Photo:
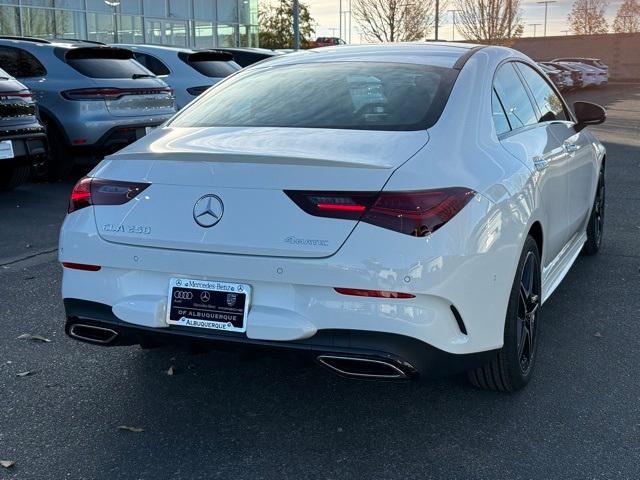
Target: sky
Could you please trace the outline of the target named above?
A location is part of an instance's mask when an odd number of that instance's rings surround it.
[[[309,5],[311,15],[317,23],[316,28],[316,36],[338,36],[340,0],[302,0]],[[547,35],[565,35],[568,28],[567,17],[574,0],[557,0],[556,3],[549,3],[548,8]],[[528,37],[534,36],[534,28],[536,36],[542,36],[544,28],[544,5],[538,4],[536,0],[523,0],[523,20],[525,27],[523,36]],[[446,13],[445,22],[440,31],[440,39],[453,40],[452,13]],[[611,23],[622,0],[614,0],[609,2],[606,14]],[[360,43],[360,38],[357,23],[353,17],[351,33],[351,43]],[[349,10],[349,0],[342,0],[342,10]],[[348,43],[348,29],[345,28],[344,38]],[[456,39],[461,39],[460,33],[456,32]],[[449,4],[453,4],[456,0],[449,0]],[[531,24],[540,24],[535,27]]]

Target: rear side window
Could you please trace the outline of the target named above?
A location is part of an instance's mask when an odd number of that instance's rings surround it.
[[[141,64],[150,71],[157,76],[165,76],[170,74],[170,70],[168,68],[164,63],[154,56],[145,53],[139,52],[134,52],[133,55],[135,60]]]
[[[500,67],[496,73],[494,80],[494,89],[502,103],[509,122],[513,130],[526,126],[536,124],[538,120],[536,113],[523,83],[514,68],[513,63],[506,63]]]
[[[225,78],[241,68],[238,64],[234,62],[231,54],[224,52],[212,52],[204,51],[193,53],[179,52],[179,58],[200,73],[205,76],[213,78]]]
[[[568,118],[565,112],[564,106],[562,101],[549,84],[541,75],[529,66],[518,62],[517,67],[522,74],[531,91],[540,112],[539,122],[558,120],[567,120]]]
[[[0,64],[4,70],[12,76],[17,78],[34,77],[46,75],[46,69],[33,55],[26,51],[20,48],[0,46]]]
[[[504,110],[502,104],[495,91],[493,88],[492,93],[492,115],[496,131],[498,135],[509,132],[511,128]]]
[[[375,130],[420,130],[428,128],[437,121],[446,103],[456,76],[456,70],[432,66],[395,63],[361,62],[325,62],[321,63],[283,65],[246,70],[220,86],[211,90],[175,119],[171,125],[178,127],[232,126],[322,128]]]
[[[135,61],[134,62],[132,52],[122,49],[98,48],[76,48],[78,49],[68,50],[64,56],[66,63],[83,75],[93,78],[133,78],[137,75],[144,76],[154,76],[151,72]]]

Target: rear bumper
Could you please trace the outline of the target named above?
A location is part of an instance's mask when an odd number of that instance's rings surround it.
[[[408,336],[374,331],[332,329],[320,330],[308,339],[292,341],[269,341],[250,339],[244,333],[220,332],[176,326],[161,329],[136,325],[120,320],[114,315],[110,306],[96,302],[67,298],[64,302],[66,317],[65,332],[74,339],[105,346],[120,346],[144,344],[172,345],[186,347],[194,346],[218,350],[242,351],[252,349],[273,353],[293,352],[311,360],[325,355],[375,360],[393,365],[404,373],[407,378],[421,377],[434,378],[462,372],[486,363],[496,352],[492,351],[470,354],[452,354],[436,348],[420,340]],[[72,333],[73,326],[98,327],[114,333],[105,338],[107,342],[85,340]]]
[[[12,131],[4,130],[0,131],[0,141],[11,140],[15,158],[9,159],[0,159],[1,165],[10,165],[14,166],[21,165],[26,165],[38,168],[45,162],[48,147],[46,134],[44,128],[36,128],[32,129],[23,129]]]
[[[95,143],[89,144],[72,144],[71,147],[73,154],[81,159],[78,163],[91,163],[96,164],[105,156],[115,152],[136,141],[146,135],[148,128],[155,128],[163,122],[153,121],[148,121],[141,124],[131,124],[121,125],[111,128],[98,139]]]

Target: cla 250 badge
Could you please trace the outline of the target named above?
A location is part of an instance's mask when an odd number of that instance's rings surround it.
[[[122,233],[130,233],[134,234],[147,235],[151,234],[151,227],[142,225],[124,225],[108,224],[104,224],[102,228],[103,232]]]

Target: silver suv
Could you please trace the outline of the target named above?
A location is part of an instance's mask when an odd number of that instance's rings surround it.
[[[51,153],[48,168],[50,178],[64,178],[75,164],[95,164],[104,156],[115,151],[145,135],[152,128],[161,124],[175,113],[175,100],[171,88],[135,60],[131,51],[89,42],[73,40],[47,40],[18,37],[0,37],[0,63],[7,72],[29,87],[37,99],[41,118],[47,128]]]

